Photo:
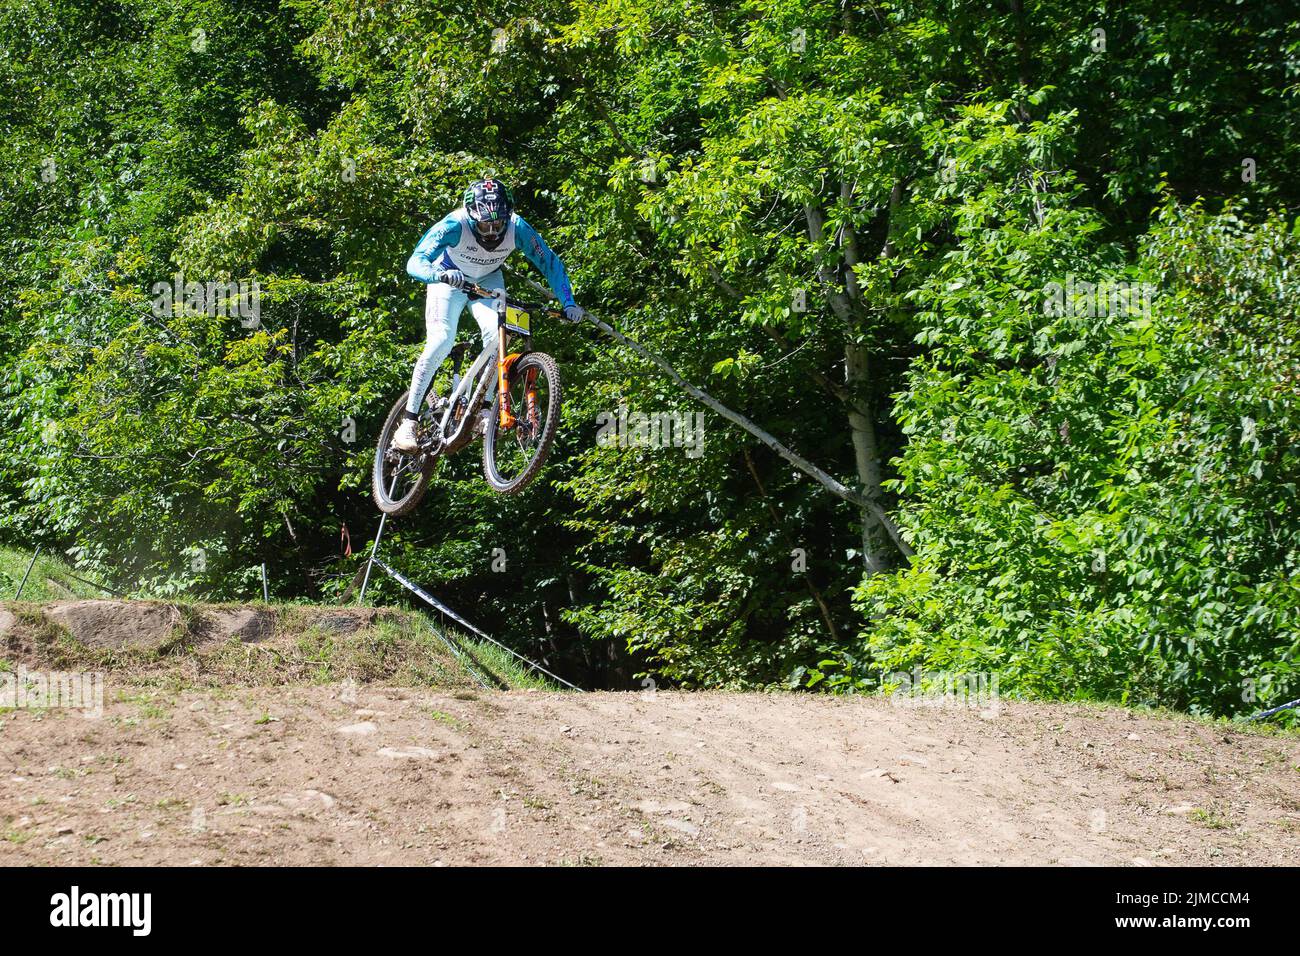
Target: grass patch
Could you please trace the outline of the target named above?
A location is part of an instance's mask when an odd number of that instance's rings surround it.
[[[1229,829],[1232,825],[1226,818],[1214,809],[1195,808],[1190,815],[1192,820],[1210,829]]]
[[[165,720],[170,718],[172,701],[159,699],[157,694],[132,694],[119,693],[116,698],[117,702],[132,705],[137,709],[137,720]]]
[[[1300,720],[1287,717],[1291,712],[1283,712],[1275,717],[1249,722],[1243,714],[1233,717],[1191,713],[1168,707],[1102,699],[1092,700],[1054,700],[1050,698],[1026,698],[1024,702],[1057,704],[1100,715],[1122,711],[1149,718],[1195,724],[1229,734],[1254,737],[1300,738]],[[1003,702],[1017,701],[1021,699],[1004,695]]]
[[[429,708],[427,712],[432,719],[445,724],[455,730],[464,730],[465,726],[464,722],[454,716],[433,708]]]
[[[93,577],[87,573],[74,572],[66,562],[43,551],[33,567],[22,594],[22,599],[39,602],[87,598],[111,598],[109,593],[77,580],[73,575],[88,580]],[[0,547],[0,600],[13,600],[32,557],[31,551]]]
[[[548,678],[524,664],[512,655],[488,642],[476,640],[453,631],[443,631],[484,668],[504,681],[512,689],[559,690],[558,686]]]

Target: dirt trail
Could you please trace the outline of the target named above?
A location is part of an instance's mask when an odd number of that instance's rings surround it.
[[[0,864],[706,864],[1293,864],[1300,856],[1300,743],[1295,738],[1248,735],[1197,722],[1077,706],[1002,704],[997,713],[894,705],[881,699],[714,693],[447,693],[364,685],[271,687],[141,692],[108,706],[98,721],[61,711],[0,714]]]

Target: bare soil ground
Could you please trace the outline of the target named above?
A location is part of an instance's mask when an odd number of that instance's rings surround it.
[[[996,713],[899,705],[880,699],[717,693],[591,693],[441,691],[372,684],[150,688],[113,695],[100,720],[65,711],[0,713],[0,864],[833,864],[1294,864],[1300,857],[1300,742],[1295,737],[1252,734],[1191,720],[1092,707],[1003,703]]]

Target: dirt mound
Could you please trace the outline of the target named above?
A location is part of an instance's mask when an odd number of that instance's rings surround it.
[[[476,685],[421,617],[403,612],[370,608],[336,608],[290,605],[272,607],[189,605],[139,601],[84,600],[41,605],[16,603],[0,611],[0,659],[35,670],[109,672],[120,682],[150,684],[248,685],[316,683],[349,679],[359,682],[391,681],[418,686],[453,688]]]
[[[249,608],[217,608],[210,611],[210,618],[215,629],[217,639],[226,639],[235,638],[244,643],[258,643],[272,636],[274,632],[274,615],[267,611]]]
[[[247,607],[216,607],[204,610],[192,607],[153,602],[106,600],[84,600],[49,604],[40,610],[45,620],[66,630],[74,640],[88,647],[155,651],[174,641],[189,638],[202,641],[227,640],[233,637],[245,642],[258,642],[270,637],[274,633],[275,614],[270,610]]]

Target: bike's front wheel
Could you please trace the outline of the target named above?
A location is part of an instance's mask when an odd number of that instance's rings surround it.
[[[506,384],[508,423],[503,427],[501,419],[502,394],[496,396],[484,437],[483,460],[486,480],[495,491],[508,495],[516,494],[528,485],[543,467],[558,428],[561,402],[561,385],[557,366],[553,358],[543,353],[528,352],[513,363]]]
[[[404,417],[408,392],[404,392],[395,403],[380,434],[375,452],[372,480],[372,495],[376,504],[382,512],[395,517],[407,514],[415,508],[423,497],[438,456],[430,453],[405,454],[391,449],[392,438]]]

